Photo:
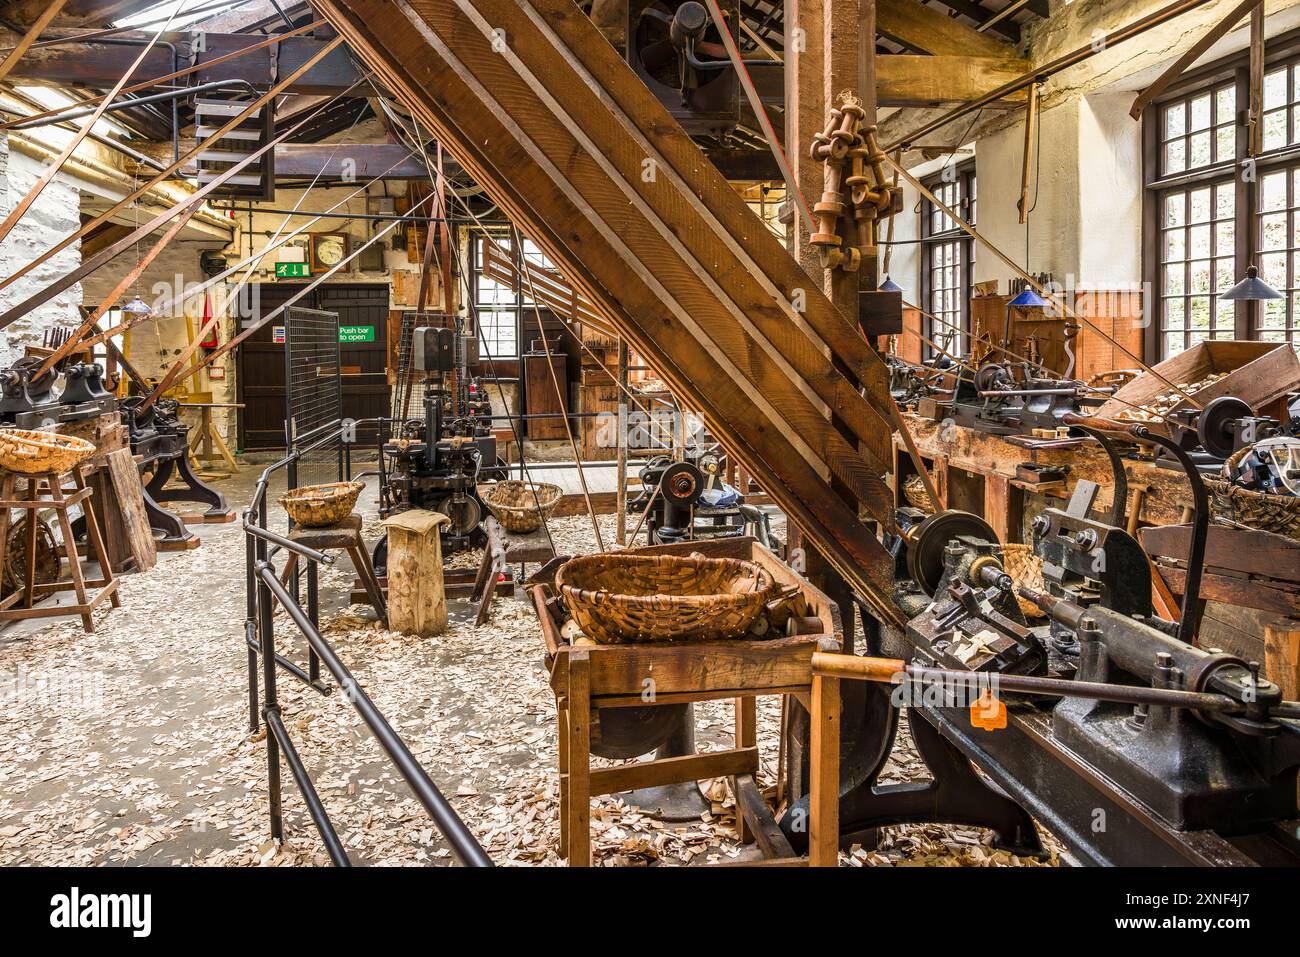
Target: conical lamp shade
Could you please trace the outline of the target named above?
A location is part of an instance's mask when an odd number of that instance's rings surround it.
[[[1283,299],[1282,294],[1257,276],[1257,268],[1253,265],[1248,267],[1247,276],[1228,291],[1219,294],[1219,298],[1223,300],[1238,300],[1245,301]]]
[[[891,279],[887,275],[878,288],[878,291],[893,292],[903,292],[902,287]]]
[[[1048,302],[1044,299],[1031,287],[1026,287],[1023,291],[1011,300],[1008,304],[1009,307],[1028,308],[1043,308],[1048,306]]]

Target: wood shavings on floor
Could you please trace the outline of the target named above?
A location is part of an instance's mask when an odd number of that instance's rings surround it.
[[[97,865],[323,866],[329,863],[291,776],[283,769],[286,839],[282,846],[269,839],[265,729],[249,734],[242,532],[232,524],[201,527],[202,548],[164,555],[153,572],[122,577],[122,609],[96,614],[97,634],[86,636],[75,619],[0,634],[0,864]],[[559,831],[554,698],[546,681],[537,622],[525,602],[498,598],[489,627],[472,628],[466,606],[454,602],[452,627],[438,638],[415,639],[384,630],[361,605],[334,611],[325,632],[351,670],[497,864],[556,866]],[[322,696],[281,671],[278,677],[281,714],[354,863],[395,865],[447,865],[455,862],[444,841],[342,693]],[[678,865],[746,859],[755,853],[734,841],[734,809],[724,781],[708,783],[709,809],[698,822],[669,826],[612,796],[592,806],[593,845],[598,865]],[[844,862],[864,866],[932,863],[947,866],[993,866],[1031,863],[989,849],[981,832],[966,827],[912,826],[886,829],[879,849],[846,853]],[[732,705],[719,702],[697,707],[697,739],[704,750],[731,746]],[[760,699],[759,724],[764,781],[774,780],[779,699]],[[594,548],[590,520],[581,515],[551,522],[558,551],[580,553]],[[321,593],[337,607],[353,576],[342,558],[321,574]],[[307,648],[281,611],[277,616],[278,651],[303,664]],[[904,739],[889,773],[907,776],[916,757]],[[231,501],[246,500],[247,472],[237,488],[224,488]],[[606,542],[615,542],[612,515],[600,522]],[[371,544],[378,529],[371,504],[365,528]],[[465,552],[457,560],[476,565],[478,552]]]

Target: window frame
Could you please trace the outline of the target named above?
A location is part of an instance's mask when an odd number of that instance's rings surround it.
[[[957,317],[958,335],[951,347],[952,354],[964,355],[971,337],[971,301],[975,255],[974,239],[957,225],[950,225],[938,231],[933,229],[935,215],[947,221],[948,216],[923,197],[921,204],[920,304],[925,314],[922,318],[923,334],[931,341],[941,343],[948,328],[934,322],[928,315],[941,315],[935,306],[936,289],[933,284],[934,271],[942,266],[935,263],[935,252],[946,247],[955,248],[958,254],[956,292],[958,300]],[[972,211],[977,213],[978,201],[975,160],[970,159],[955,165],[955,178],[945,178],[943,169],[922,181],[922,185],[936,195],[939,188],[950,183],[957,183],[957,210],[973,228],[976,224]],[[922,355],[929,360],[939,354],[928,342],[922,342]]]
[[[1251,163],[1250,175],[1242,175],[1248,151],[1249,51],[1245,50],[1189,74],[1149,105],[1143,115],[1143,223],[1142,276],[1154,301],[1149,308],[1144,347],[1149,362],[1159,361],[1174,355],[1164,350],[1163,320],[1164,300],[1163,274],[1164,202],[1169,194],[1232,180],[1234,187],[1234,276],[1239,280],[1253,262],[1257,265],[1262,248],[1261,182],[1267,174],[1300,169],[1300,142],[1261,152]],[[1214,91],[1229,85],[1235,89],[1234,150],[1232,158],[1170,175],[1163,175],[1164,111],[1170,104],[1211,92],[1212,109],[1216,109]],[[1300,67],[1300,30],[1269,39],[1264,65],[1265,74],[1282,67]],[[1235,302],[1232,338],[1258,341],[1262,331],[1249,302]],[[1288,298],[1290,343],[1300,349],[1300,295]],[[1300,119],[1300,84],[1288,77],[1288,93],[1297,97],[1282,108]],[[1300,262],[1300,244],[1292,233],[1284,251],[1290,261]],[[1288,212],[1300,223],[1300,209],[1288,208]],[[1191,329],[1185,327],[1185,343]],[[1259,320],[1265,315],[1261,304]]]

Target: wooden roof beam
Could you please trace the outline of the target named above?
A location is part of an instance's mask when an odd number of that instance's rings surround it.
[[[937,55],[998,57],[1014,55],[1010,45],[988,34],[982,33],[958,21],[937,7],[924,6],[914,0],[882,0],[877,5],[877,32],[910,48]]]
[[[926,56],[901,54],[878,56],[876,62],[877,92],[879,104],[883,106],[923,106],[946,102],[964,102],[984,95],[1017,78],[1030,68],[1027,60],[970,56]],[[1024,103],[1026,95],[1023,91],[1008,98],[1007,102]]]

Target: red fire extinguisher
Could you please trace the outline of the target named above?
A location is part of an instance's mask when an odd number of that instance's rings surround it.
[[[214,323],[207,331],[199,344],[201,348],[208,349],[215,349],[218,344],[218,334],[216,325]],[[211,318],[211,308],[209,295],[205,292],[202,320],[200,328],[206,328]]]

